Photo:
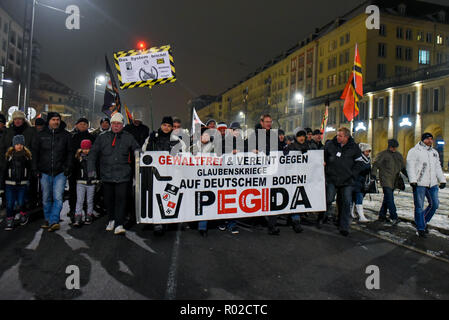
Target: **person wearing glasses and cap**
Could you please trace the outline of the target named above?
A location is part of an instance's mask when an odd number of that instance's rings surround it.
[[[429,133],[424,133],[419,143],[409,151],[407,158],[407,170],[410,184],[413,189],[413,193],[415,209],[415,220],[418,236],[425,239],[428,232],[428,225],[439,206],[439,189],[444,189],[446,186],[446,180],[440,162],[438,153],[433,147],[433,135]],[[424,199],[427,198],[429,206],[424,210]]]

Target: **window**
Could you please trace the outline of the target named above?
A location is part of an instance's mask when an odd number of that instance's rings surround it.
[[[345,61],[344,59],[345,63],[349,63],[350,57],[350,52],[351,51],[347,50],[345,52]]]
[[[350,33],[347,33],[346,36],[346,43],[349,43],[350,41]]]
[[[14,63],[15,59],[15,54],[14,50],[11,50],[9,54],[9,60],[13,61]]]
[[[344,64],[343,60],[344,62],[344,54],[342,53],[340,53],[339,58],[339,65],[343,65]]]
[[[5,23],[4,26],[4,33],[7,34],[8,33],[8,29],[9,29],[8,23]]]
[[[323,81],[324,83],[323,79],[320,79],[319,82],[319,90],[323,90]]]
[[[379,98],[378,101],[378,118],[380,118],[384,116],[385,104],[385,99],[383,98]]]
[[[337,85],[337,75],[335,74],[333,75],[332,76],[332,85],[335,86]]]
[[[438,52],[436,56],[436,64],[442,64],[444,61],[443,56],[444,58],[443,53],[439,52]]]
[[[402,39],[403,39],[403,31],[402,27],[397,27],[397,38]]]
[[[429,109],[429,89],[425,89],[424,88],[423,93],[422,109],[424,113],[427,113]]]
[[[405,51],[405,60],[410,61],[414,60],[413,59],[413,49],[411,48],[406,48]]]
[[[413,38],[413,33],[411,29],[407,29],[406,32],[406,40],[412,40]]]
[[[443,38],[441,34],[438,34],[436,38],[436,41],[438,45],[443,45]]]
[[[437,88],[438,89],[434,89],[433,94],[433,112],[438,112],[439,110],[439,89]]]
[[[15,31],[11,31],[10,34],[10,43],[14,45],[16,45],[16,35]]]
[[[382,36],[386,37],[386,25],[382,24],[381,23],[379,31],[379,35]]]
[[[412,113],[412,99],[411,94],[407,94],[406,99],[406,113],[407,115],[411,115]]]
[[[420,42],[424,41],[424,35],[422,31],[421,31],[417,33],[417,41],[422,41]]]
[[[340,38],[340,46],[343,46],[345,42],[345,38],[346,37],[342,36]]]
[[[419,64],[424,65],[430,65],[430,51],[425,49],[420,49],[419,52]]]
[[[2,42],[2,47],[3,51],[6,51],[7,47],[7,42],[4,38]]]
[[[382,43],[379,43],[378,46],[378,56],[381,57],[386,57],[386,44]]]
[[[396,59],[398,59],[402,60],[403,58],[402,51],[403,53],[403,48],[401,46],[397,46],[396,49]]]
[[[322,73],[323,71],[323,64],[321,61],[319,67],[319,72]]]
[[[426,36],[426,42],[428,43],[432,43],[432,33],[427,33]]]
[[[307,68],[307,77],[310,78],[312,77],[312,72],[313,74],[312,67],[310,64]]]
[[[395,76],[398,76],[402,74],[403,72],[403,67],[401,66],[395,66]]]
[[[386,65],[384,64],[378,64],[377,69],[377,75],[378,79],[384,79],[386,76]]]

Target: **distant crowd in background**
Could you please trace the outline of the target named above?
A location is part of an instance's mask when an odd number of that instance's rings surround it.
[[[364,223],[371,221],[364,214],[363,201],[366,194],[377,193],[378,180],[385,196],[377,218],[383,222],[397,225],[399,221],[394,199],[394,190],[405,190],[405,183],[401,174],[407,177],[413,190],[415,210],[415,223],[418,236],[424,238],[429,231],[428,224],[439,207],[438,192],[446,187],[446,179],[443,173],[438,153],[433,147],[433,136],[429,133],[423,133],[421,141],[409,152],[406,162],[397,150],[399,143],[393,139],[388,141],[388,148],[371,159],[372,147],[368,144],[355,142],[348,128],[340,128],[334,138],[323,143],[323,135],[319,129],[298,128],[294,137],[286,136],[284,131],[272,129],[273,121],[269,114],[261,116],[260,121],[252,132],[244,132],[239,122],[228,124],[211,120],[201,127],[198,141],[183,127],[180,119],[168,116],[163,118],[159,128],[153,132],[144,124],[140,113],[134,113],[132,123],[125,126],[123,116],[119,113],[101,120],[97,129],[91,131],[88,118],[79,118],[73,131],[68,131],[59,113],[49,112],[45,119],[37,118],[33,126],[27,121],[23,112],[15,111],[9,123],[0,113],[0,161],[2,205],[6,209],[5,230],[10,231],[18,226],[27,224],[31,214],[36,208],[42,208],[44,215],[43,228],[52,233],[60,229],[60,217],[66,193],[69,206],[68,216],[74,229],[89,225],[101,215],[108,215],[109,219],[106,230],[118,235],[125,234],[127,226],[132,225],[135,219],[133,179],[136,174],[133,159],[136,150],[197,153],[233,154],[245,152],[261,153],[298,151],[304,153],[313,150],[322,150],[324,154],[325,185],[327,210],[316,214],[298,214],[288,215],[288,222],[296,233],[303,232],[302,224],[313,223],[319,229],[324,224],[334,222],[342,236],[348,236],[352,218]],[[279,235],[278,216],[262,218],[270,235]],[[223,221],[219,226],[220,230],[235,234],[239,233],[237,221]],[[208,221],[202,221],[196,226],[202,237],[208,236]],[[155,235],[162,236],[167,230],[166,225],[153,225]],[[278,136],[275,144],[271,138],[274,132]],[[183,224],[183,229],[190,228],[190,224]],[[425,198],[429,204],[425,208]],[[261,220],[253,217],[252,221]],[[333,205],[336,201],[336,211]]]

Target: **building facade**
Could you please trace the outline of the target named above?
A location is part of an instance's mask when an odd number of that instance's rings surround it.
[[[325,104],[329,102],[329,116],[327,137],[332,138],[339,126],[351,126],[343,116],[343,102],[340,97],[352,71],[356,44],[360,54],[363,70],[365,94],[359,106],[360,112],[354,123],[356,141],[372,143],[375,154],[385,149],[389,138],[397,138],[401,144],[400,151],[406,156],[409,149],[415,145],[424,130],[433,133],[436,139],[436,147],[442,156],[446,168],[449,160],[449,118],[447,112],[449,104],[447,95],[449,84],[449,7],[413,0],[375,0],[366,1],[343,16],[314,31],[298,44],[270,61],[240,82],[221,94],[222,116],[218,117],[215,106],[204,106],[210,116],[218,120],[246,122],[251,128],[263,112],[272,114],[275,126],[282,128],[291,135],[298,126],[319,128],[325,111]],[[380,10],[380,20],[379,29],[368,29],[365,24],[368,18],[366,7],[376,5]]]

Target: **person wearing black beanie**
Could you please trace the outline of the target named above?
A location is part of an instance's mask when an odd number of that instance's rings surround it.
[[[431,133],[426,132],[422,135],[421,140],[417,145],[408,152],[407,161],[407,169],[410,185],[413,190],[413,196],[415,208],[414,217],[418,236],[425,239],[428,232],[428,225],[439,207],[439,189],[445,189],[447,183],[446,178],[443,172],[438,151],[433,148],[434,141]],[[429,201],[425,209],[425,199]]]
[[[170,153],[185,152],[187,151],[187,147],[183,141],[177,136],[173,134],[173,117],[167,116],[162,119],[160,128],[156,131],[152,132],[149,136],[145,141],[142,147],[142,152],[149,151],[166,151]],[[154,226],[154,233],[158,236],[162,236],[165,232],[165,227],[159,224]]]

